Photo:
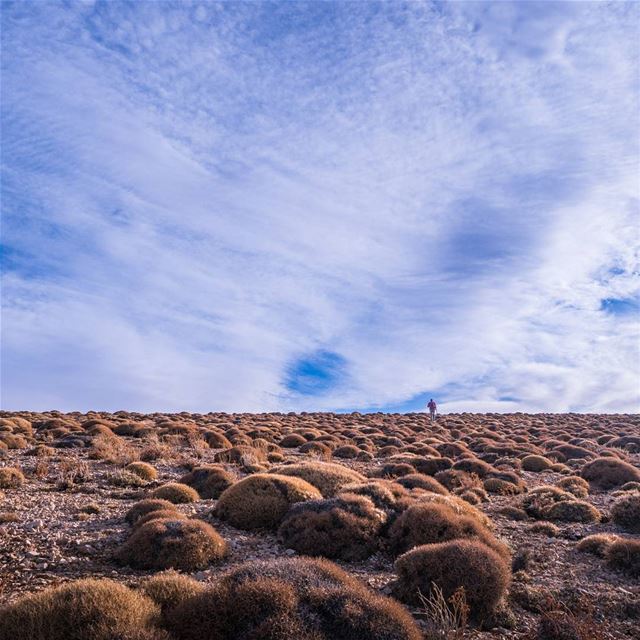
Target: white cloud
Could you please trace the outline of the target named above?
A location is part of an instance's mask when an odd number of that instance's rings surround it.
[[[259,3],[185,6],[110,3],[71,10],[51,5],[19,6],[5,16],[4,232],[6,244],[31,255],[9,269],[3,296],[3,406],[8,408],[254,410],[385,406],[454,385],[446,410],[632,410],[638,400],[638,318],[615,318],[599,310],[602,298],[637,296],[638,187],[636,6],[556,4],[551,15],[534,4],[447,5],[443,12],[419,3],[374,12],[368,5],[283,4],[273,16]],[[346,380],[321,398],[295,397],[283,384],[289,363],[318,349],[334,350],[348,360]]]

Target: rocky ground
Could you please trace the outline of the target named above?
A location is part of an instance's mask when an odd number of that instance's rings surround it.
[[[586,461],[606,453],[606,443],[597,444],[598,435],[640,437],[640,421],[637,416],[469,416],[443,417],[434,429],[423,417],[335,416],[320,419],[312,414],[292,417],[266,416],[158,416],[90,414],[4,414],[5,431],[25,438],[20,447],[0,449],[0,466],[21,468],[26,481],[20,488],[5,488],[0,503],[0,602],[10,602],[27,593],[79,577],[111,577],[133,586],[150,573],[115,564],[112,554],[129,533],[123,516],[129,508],[156,487],[179,478],[193,466],[211,463],[222,448],[209,448],[197,435],[203,424],[239,442],[245,442],[252,427],[261,427],[260,437],[277,445],[285,435],[307,428],[337,434],[340,442],[350,442],[349,431],[363,432],[363,456],[331,460],[371,477],[389,458],[380,456],[376,438],[367,439],[366,427],[386,437],[406,442],[419,443],[428,438],[462,444],[481,459],[488,447],[478,442],[478,435],[500,428],[499,440],[513,448],[511,458],[523,459],[529,446],[520,436],[530,431],[532,448],[548,456],[558,470],[516,471],[529,490],[580,472]],[[609,568],[603,558],[575,550],[577,541],[592,533],[614,533],[639,540],[640,535],[625,531],[609,519],[612,504],[621,494],[618,487],[605,489],[592,485],[586,500],[600,511],[601,519],[595,522],[555,522],[554,535],[531,531],[535,519],[515,520],[502,514],[505,506],[521,507],[522,495],[488,494],[478,507],[493,520],[496,535],[510,546],[518,562],[508,597],[509,614],[502,625],[489,630],[466,629],[464,638],[535,638],[541,615],[550,607],[565,609],[593,630],[592,638],[640,638],[640,587],[636,577]],[[176,506],[182,513],[211,522],[229,544],[230,554],[221,564],[191,574],[200,581],[213,581],[220,572],[242,561],[296,554],[279,543],[274,532],[246,531],[233,528],[213,515],[216,500],[204,500]],[[388,593],[395,577],[392,558],[381,551],[362,562],[336,562],[380,592]],[[91,420],[108,428],[131,421],[144,426],[144,433],[116,435],[118,446],[95,460],[95,443],[112,437],[98,432],[73,444],[69,436],[81,433],[79,426]],[[117,471],[155,446],[159,455],[151,461],[159,478],[142,486],[117,486]],[[562,443],[577,439],[587,452],[581,459],[549,454],[556,438]],[[614,449],[616,455],[638,469],[640,448],[633,445]],[[310,459],[298,447],[276,447],[284,461]],[[32,432],[6,427],[13,415],[20,415],[34,426]],[[225,465],[239,478],[247,474],[247,462]],[[176,430],[167,428],[167,419],[186,428]],[[423,610],[414,607],[411,611],[421,621],[425,616]],[[39,443],[52,448],[33,456]]]

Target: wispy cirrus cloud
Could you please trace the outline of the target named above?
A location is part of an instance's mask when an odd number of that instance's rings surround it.
[[[415,408],[429,393],[444,401],[444,409],[628,411],[638,407],[638,314],[610,312],[638,295],[638,93],[637,5],[570,3],[150,3],[19,3],[3,6],[3,244],[6,248],[3,287],[3,407],[14,408],[181,410],[249,410]]]

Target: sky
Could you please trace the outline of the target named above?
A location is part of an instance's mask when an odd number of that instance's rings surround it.
[[[259,411],[417,411],[434,397],[442,412],[636,412],[640,407],[640,43],[640,4],[631,2],[124,2],[2,2],[2,352],[1,405],[4,410]]]

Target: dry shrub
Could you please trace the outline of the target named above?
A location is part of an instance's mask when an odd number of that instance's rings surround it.
[[[583,615],[577,615],[566,609],[557,609],[549,611],[545,611],[540,618],[536,632],[535,640],[600,640],[601,638],[599,625],[595,624],[593,619],[589,616]]]
[[[282,465],[273,469],[271,473],[301,478],[318,489],[324,497],[332,497],[346,485],[352,483],[357,483],[365,481],[365,477],[357,472],[337,464],[321,462],[305,462],[288,465]]]
[[[611,515],[613,522],[625,530],[634,533],[640,533],[640,492],[633,492],[617,499],[612,506]]]
[[[640,540],[628,538],[619,538],[610,544],[605,553],[606,561],[609,567],[623,572],[635,578],[640,577]]]
[[[396,479],[396,482],[407,489],[413,489],[417,488],[443,495],[450,493],[439,481],[432,477],[425,474],[417,473],[412,473]]]
[[[309,500],[318,499],[322,497],[318,489],[301,478],[272,474],[256,474],[238,481],[223,492],[218,501],[215,512],[218,517],[228,522],[235,527],[248,530],[264,528],[271,529],[276,529],[292,504]]]
[[[608,457],[604,458],[599,458],[588,463],[582,468],[581,476],[592,484],[602,489],[608,489],[621,486],[628,482],[632,481],[636,482],[640,481],[640,470],[628,463],[613,457]]]
[[[4,524],[16,522],[20,521],[20,517],[18,513],[12,512],[0,511],[0,524]]]
[[[435,503],[412,504],[400,514],[390,527],[387,533],[389,551],[394,555],[398,555],[416,546],[438,543],[459,539],[470,539],[479,540],[504,557],[509,557],[509,551],[507,547],[496,539],[491,532],[482,525],[478,520],[458,514],[448,505]]]
[[[129,509],[125,515],[126,522],[133,526],[138,520],[152,511],[169,510],[177,513],[177,510],[173,503],[162,499],[145,499],[136,503]]]
[[[163,459],[168,460],[174,457],[174,450],[169,447],[168,445],[157,442],[152,442],[141,449],[140,454],[140,460],[147,462]]]
[[[181,504],[199,501],[200,497],[195,489],[185,484],[173,482],[159,486],[150,493],[150,498],[166,500],[175,504]]]
[[[159,609],[148,597],[112,580],[82,579],[27,596],[0,609],[0,640],[88,640],[113,640],[117,638],[129,640],[158,640],[163,637],[154,626],[159,618]]]
[[[640,491],[640,482],[627,482],[618,489],[621,491]]]
[[[160,607],[164,620],[167,613],[183,602],[201,593],[205,588],[203,584],[188,576],[179,573],[174,570],[169,570],[152,576],[141,583],[140,590]]]
[[[201,435],[208,444],[210,448],[217,449],[229,449],[232,447],[232,443],[222,433],[215,431],[206,431]]]
[[[237,445],[215,454],[214,459],[217,462],[225,462],[239,464],[258,464],[267,462],[267,452],[263,449],[245,445]]]
[[[179,512],[168,509],[163,509],[161,510],[154,510],[140,517],[133,526],[133,528],[137,528],[153,520],[164,519],[171,519],[175,520],[182,519],[187,519],[187,516]]]
[[[312,441],[306,443],[299,448],[299,452],[312,456],[316,456],[320,459],[328,459],[331,457],[332,451],[331,447],[326,444],[321,442]]]
[[[154,480],[157,478],[158,474],[154,467],[144,462],[133,462],[125,467],[125,470],[138,476],[142,479],[149,482]]]
[[[465,471],[450,469],[436,473],[435,478],[438,482],[450,491],[458,489],[464,490],[473,487],[483,485],[479,478],[479,477],[474,474],[469,473]]]
[[[338,496],[347,493],[365,496],[369,498],[378,509],[382,509],[386,512],[392,512],[402,508],[402,502],[409,499],[409,492],[403,487],[395,482],[381,479],[379,480],[371,480],[366,482],[350,484],[344,486]]]
[[[521,484],[515,484],[509,481],[500,478],[490,477],[484,481],[483,486],[486,491],[493,494],[502,495],[516,495],[522,493],[526,490],[526,487]]]
[[[389,479],[393,479],[416,473],[415,467],[411,464],[407,462],[390,462],[377,469],[372,475],[372,477],[376,477]]]
[[[283,437],[279,444],[281,447],[290,448],[295,448],[305,444],[308,441],[304,437],[298,434],[290,434]]]
[[[172,568],[188,571],[202,570],[211,564],[219,561],[225,556],[227,547],[225,542],[212,526],[202,521],[170,518],[154,519],[136,527],[131,535],[117,551],[115,557],[121,563],[137,568],[159,570]]]
[[[20,435],[16,435],[9,433],[0,433],[0,442],[3,442],[6,446],[7,449],[23,449],[29,447],[29,441],[24,437]]]
[[[434,476],[441,471],[447,470],[452,467],[453,461],[447,457],[434,457],[427,456],[418,458],[414,461],[413,465],[418,473],[423,473],[427,475]]]
[[[551,467],[553,463],[546,457],[534,454],[526,456],[522,459],[522,469],[526,471],[535,472],[541,472],[547,470]]]
[[[170,613],[168,626],[176,640],[238,640],[242,638],[260,640],[387,640],[422,640],[422,635],[412,617],[399,603],[371,592],[360,582],[326,560],[296,558],[247,563],[223,576],[217,583],[202,593],[187,600]]]
[[[91,469],[86,461],[70,459],[68,460],[63,460],[58,467],[58,475],[56,485],[58,489],[63,490],[70,489],[77,485],[91,480]]]
[[[479,541],[471,540],[454,540],[437,544],[429,544],[417,547],[399,557],[394,565],[399,578],[395,589],[397,595],[401,600],[410,604],[420,604],[420,594],[429,599],[434,583],[441,589],[445,598],[450,598],[459,588],[463,588],[471,616],[477,619],[483,619],[492,613],[505,593],[510,581],[510,565],[495,551]]]
[[[568,476],[558,481],[555,486],[556,486],[566,491],[579,498],[586,498],[589,493],[589,484],[583,478],[576,476]]]
[[[425,624],[425,640],[463,640],[469,612],[463,588],[457,590],[447,599],[437,584],[432,584],[430,596],[427,598],[420,594],[421,605],[424,612]]]
[[[15,467],[4,467],[0,469],[0,488],[7,489],[12,489],[19,488],[25,483],[25,478],[21,470]]]
[[[181,477],[179,481],[194,488],[203,499],[216,499],[229,487],[235,482],[235,476],[220,465],[205,465],[203,466],[195,467],[191,472]]]
[[[543,516],[547,519],[568,522],[578,522],[582,523],[597,522],[601,519],[601,515],[597,508],[585,501],[573,500],[567,500],[554,503],[544,510]]]
[[[93,441],[93,446],[89,454],[89,459],[102,460],[123,467],[139,459],[139,454],[135,448],[121,438],[113,435],[106,437],[102,435],[97,437]]]
[[[534,534],[539,534],[544,535],[548,537],[556,537],[560,534],[560,530],[558,526],[550,522],[543,521],[532,524],[528,527],[527,531]]]
[[[465,458],[453,464],[452,469],[455,471],[463,471],[467,473],[476,475],[479,478],[483,478],[494,471],[494,468],[486,462],[475,458]]]
[[[525,511],[517,507],[511,506],[505,506],[499,509],[498,513],[509,519],[516,521],[523,521],[528,519],[529,517]]]
[[[35,447],[28,452],[28,455],[42,458],[43,457],[50,457],[56,455],[56,450],[52,447],[45,445],[40,444]]]
[[[549,507],[558,502],[571,500],[575,499],[573,495],[557,487],[545,485],[546,486],[537,487],[531,490],[522,498],[522,508],[532,517],[540,519],[545,517],[545,512]]]
[[[347,561],[364,560],[378,549],[379,532],[386,519],[384,511],[377,509],[371,499],[361,495],[343,493],[336,497],[322,500],[315,500],[294,505],[285,516],[278,531],[279,538],[285,546],[306,555],[341,559]]]
[[[355,445],[347,444],[348,445],[343,445],[337,448],[333,451],[333,456],[337,458],[350,459],[358,458],[357,457],[364,452]]]
[[[118,487],[140,487],[144,486],[148,483],[138,475],[123,469],[121,469],[107,475],[106,480],[108,484]]]
[[[479,509],[462,499],[456,495],[442,495],[428,492],[424,492],[414,497],[415,502],[422,504],[429,503],[433,503],[444,504],[450,507],[455,513],[473,518],[488,529],[492,529],[494,525],[490,518]]]
[[[619,538],[615,534],[600,533],[598,534],[592,534],[581,539],[576,546],[577,551],[596,555],[603,558],[609,546]]]

